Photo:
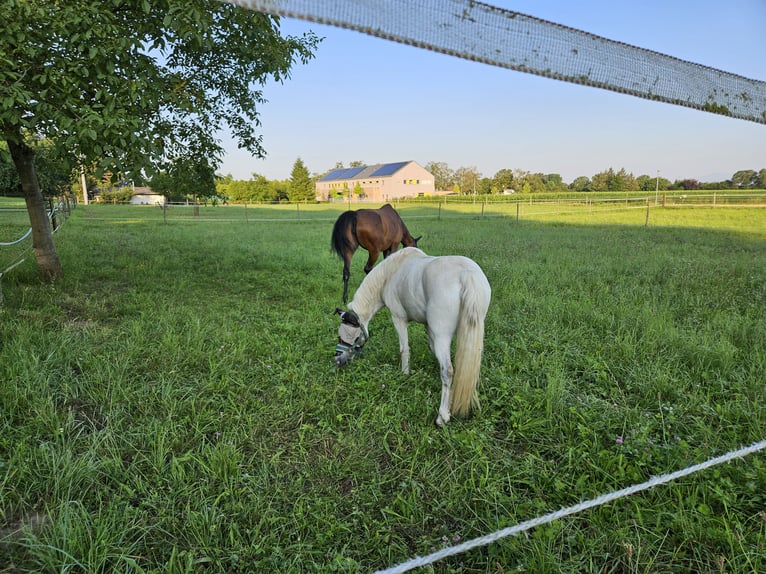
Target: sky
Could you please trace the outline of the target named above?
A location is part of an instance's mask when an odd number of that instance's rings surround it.
[[[261,160],[240,149],[225,133],[221,135],[226,154],[218,173],[248,180],[255,174],[278,180],[289,179],[295,161],[300,158],[311,173],[323,173],[341,162],[346,166],[353,161],[372,164],[414,160],[423,166],[430,162],[444,162],[452,169],[472,166],[484,177],[492,177],[500,168],[561,175],[565,182],[611,169],[675,180],[723,181],[741,169],[766,169],[766,125],[531,75],[391,42],[354,31],[288,18],[281,19],[282,34],[299,35],[310,29],[323,38],[313,59],[306,65],[296,64],[285,83],[270,82],[262,89],[268,102],[260,108],[261,132],[267,156]],[[620,0],[488,0],[490,4],[686,60],[766,82],[766,0],[648,0],[627,2]]]

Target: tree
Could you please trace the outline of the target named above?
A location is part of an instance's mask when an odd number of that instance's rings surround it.
[[[757,187],[758,173],[754,170],[740,170],[733,174],[732,179],[733,184],[737,188],[743,189]]]
[[[506,190],[514,189],[514,175],[512,169],[501,169],[495,173],[492,183],[492,192],[501,194]]]
[[[184,200],[190,198],[195,201],[208,199],[217,195],[215,170],[206,159],[192,154],[188,154],[183,157],[177,157],[167,165],[167,170],[156,174],[151,181],[151,188],[169,198]]]
[[[35,141],[29,143],[34,147],[35,155],[34,163],[41,193],[46,196],[56,195],[66,192],[70,182],[70,173],[65,163],[57,156],[56,149],[48,141]],[[17,171],[12,161],[6,144],[0,141],[0,195],[21,195],[21,185]]]
[[[601,192],[609,190],[609,182],[614,173],[612,168],[605,172],[600,172],[594,175],[591,180],[590,190],[594,192]]]
[[[526,176],[525,180],[525,184],[524,188],[527,193],[542,193],[547,191],[546,180],[545,182],[546,175],[539,173],[531,173]]]
[[[672,184],[672,188],[676,189],[691,190],[695,190],[700,189],[700,182],[695,179],[686,179],[682,180],[677,180]]]
[[[289,190],[289,199],[294,202],[314,199],[316,194],[314,182],[311,177],[309,171],[300,157],[295,160],[291,174]]]
[[[479,194],[488,195],[495,193],[493,189],[493,178],[483,177],[478,181],[477,191]]]
[[[469,167],[459,167],[454,173],[454,181],[458,187],[459,185],[460,193],[471,195],[477,193],[479,185],[479,180],[481,179],[481,175],[475,166]]]
[[[445,190],[452,189],[455,184],[455,174],[445,162],[429,162],[423,167],[434,176],[435,190]]]
[[[543,176],[546,191],[551,192],[559,192],[568,190],[568,186],[565,184],[561,175],[556,173],[551,173]]]
[[[671,182],[665,178],[657,176],[641,175],[636,178],[636,185],[638,186],[638,190],[643,191],[667,190],[670,186]],[[720,188],[718,183],[715,188]]]
[[[608,170],[594,175],[591,181],[590,190],[595,192],[600,191],[637,191],[639,188],[636,179],[632,173],[628,173],[623,167],[619,171],[615,172],[613,168],[609,168]]]
[[[33,245],[41,277],[54,278],[62,275],[36,174],[34,140],[47,137],[72,167],[94,162],[117,173],[143,170],[156,171],[192,155],[205,159],[214,172],[223,150],[214,135],[227,128],[243,147],[258,157],[264,156],[261,138],[257,133],[259,109],[264,100],[261,87],[269,77],[283,82],[296,60],[308,62],[319,40],[314,34],[281,38],[278,18],[258,12],[250,12],[226,3],[203,0],[70,0],[63,2],[56,0],[4,0],[0,5],[0,17],[4,22],[0,43],[0,89],[0,139],[6,140],[22,187],[33,232]]]
[[[580,176],[575,178],[569,186],[571,190],[579,192],[585,192],[590,191],[590,187],[591,183],[590,179],[586,176]]]

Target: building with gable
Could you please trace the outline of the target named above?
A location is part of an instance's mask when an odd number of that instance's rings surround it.
[[[321,201],[330,201],[336,199],[347,199],[350,192],[352,201],[386,202],[398,199],[431,195],[435,192],[434,176],[415,161],[400,162],[334,169],[316,181],[316,200]]]

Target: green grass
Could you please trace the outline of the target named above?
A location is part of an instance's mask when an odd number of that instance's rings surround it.
[[[267,216],[249,218],[174,216],[165,225],[159,208],[80,206],[55,237],[66,276],[54,285],[39,283],[31,260],[4,276],[0,319],[0,572],[369,572],[502,528],[763,439],[766,426],[766,209],[651,209],[647,228],[644,209],[526,218],[484,216],[469,205],[436,212],[430,206],[401,207],[403,218],[429,254],[467,254],[482,265],[494,290],[487,324],[480,413],[438,429],[433,425],[439,401],[438,367],[421,326],[411,326],[412,376],[400,375],[396,334],[385,311],[375,318],[364,356],[341,372],[332,363],[341,291],[341,263],[329,253],[329,231],[339,208],[269,207]],[[433,564],[427,572],[752,572],[766,570],[766,465],[761,453]],[[351,289],[361,281],[364,256],[357,253],[352,270]]]

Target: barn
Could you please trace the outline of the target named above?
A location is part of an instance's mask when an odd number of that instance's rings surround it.
[[[135,187],[131,198],[129,202],[132,205],[165,205],[166,199],[164,195],[153,191],[148,187]]]
[[[316,200],[321,201],[330,201],[336,199],[348,200],[349,192],[353,201],[383,202],[398,199],[431,195],[435,192],[434,176],[415,161],[398,162],[334,169],[316,181]]]

